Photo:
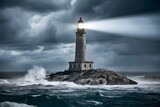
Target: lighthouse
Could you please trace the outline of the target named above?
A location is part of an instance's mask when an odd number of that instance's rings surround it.
[[[73,62],[69,62],[69,71],[75,71],[88,70],[93,69],[93,61],[87,61],[86,58],[86,33],[84,27],[84,22],[81,17],[77,23],[76,39],[75,54],[75,60]]]

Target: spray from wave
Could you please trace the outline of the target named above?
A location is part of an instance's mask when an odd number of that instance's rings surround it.
[[[0,82],[1,86],[3,83],[3,85],[7,85],[22,86],[31,86],[35,85],[35,86],[39,85],[44,86],[51,86],[53,88],[61,88],[61,89],[65,88],[69,89],[67,88],[78,89],[95,88],[112,89],[116,88],[117,90],[117,87],[122,88],[127,88],[128,90],[129,86],[132,90],[133,87],[138,87],[136,86],[138,85],[99,85],[101,86],[97,85],[96,86],[84,85],[78,85],[72,82],[68,82],[52,81],[48,81],[44,78],[46,78],[46,71],[43,67],[39,66],[33,66],[33,68],[29,69],[27,74],[22,78],[10,80],[1,79]],[[142,76],[137,76],[138,75],[134,76],[130,76],[128,77],[138,82],[139,85],[138,86],[142,87],[145,85],[152,84],[160,84],[160,81],[153,81],[146,79]]]
[[[46,75],[46,70],[43,68],[39,66],[34,66],[32,69],[28,70],[28,72],[26,76],[25,74],[24,80],[27,82],[36,83],[37,81],[41,81],[45,79]]]
[[[0,85],[0,107],[35,107],[33,106],[42,107],[53,107],[51,106],[60,107],[77,106],[77,105],[82,106],[111,106],[110,102],[115,102],[111,104],[117,106],[118,104],[123,105],[124,103],[130,105],[132,101],[134,105],[135,104],[139,103],[140,105],[144,104],[148,104],[149,101],[151,105],[160,103],[159,102],[159,93],[160,85],[156,84],[148,84],[144,83],[137,85],[97,85],[93,86],[85,85],[86,86],[81,85],[77,85],[71,82],[64,82],[52,81],[52,82],[45,80],[46,76],[46,70],[42,67],[38,66],[34,66],[32,69],[28,70],[28,72],[23,78],[8,80],[3,79],[2,82],[5,86],[1,85],[1,82]],[[137,76],[134,75],[129,78],[133,78],[136,81],[143,79],[142,82],[146,80],[145,79],[144,77],[139,75]],[[145,98],[139,102],[138,101],[141,97]]]
[[[54,81],[50,82],[52,81],[48,81],[44,78],[46,78],[46,71],[43,67],[39,66],[33,66],[33,68],[28,70],[28,73],[22,78],[21,78],[14,80],[11,81],[12,84],[15,84],[19,86],[35,85],[53,85],[60,86],[64,86],[68,85],[69,86],[73,86],[73,87],[77,85],[71,82],[66,82]]]
[[[18,78],[20,79],[13,80],[13,84],[14,83],[17,85],[23,86],[28,85],[45,84],[47,81],[45,80],[46,74],[46,70],[43,68],[39,66],[33,66],[33,68],[28,70],[28,73],[22,78]]]

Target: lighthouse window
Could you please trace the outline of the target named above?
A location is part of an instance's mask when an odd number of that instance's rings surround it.
[[[70,65],[70,68],[72,68],[72,65]]]
[[[90,67],[93,67],[91,65],[90,63]]]

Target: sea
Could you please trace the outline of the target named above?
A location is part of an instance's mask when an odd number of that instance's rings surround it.
[[[71,82],[62,82],[58,81],[50,82],[44,79],[48,74],[44,68],[40,67],[34,67],[26,72],[0,72],[0,107],[160,107],[160,72],[116,72],[126,76],[134,81],[138,82],[138,85],[97,85],[93,86],[87,85],[78,85]]]

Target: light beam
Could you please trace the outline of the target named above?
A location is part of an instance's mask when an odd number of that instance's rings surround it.
[[[137,37],[139,38],[160,39],[160,14],[148,14],[150,15],[145,15],[133,16],[125,17],[110,19],[98,20],[87,22],[84,23],[83,27],[86,29],[93,30],[106,33],[111,33],[123,36]]]

